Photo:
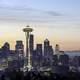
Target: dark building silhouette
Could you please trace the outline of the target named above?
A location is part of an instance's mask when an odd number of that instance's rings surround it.
[[[80,66],[80,56],[74,56],[72,62],[72,66],[74,66],[77,70]],[[78,70],[79,72],[80,70],[80,69]]]
[[[70,56],[66,55],[63,51],[62,54],[57,54],[53,56],[53,72],[55,73],[64,75],[68,73],[69,69],[69,57]],[[64,54],[63,55],[63,53],[64,53]]]
[[[18,63],[20,67],[23,67],[24,65],[24,46],[22,41],[16,41],[15,49],[16,53],[17,55],[18,53],[18,62],[20,63]]]
[[[36,50],[37,56],[38,60],[37,58],[38,64],[40,66],[42,66],[42,61],[43,55],[42,48],[42,44],[37,44],[36,46]]]
[[[55,53],[55,55],[53,55],[53,66],[59,65],[58,64],[58,57]]]
[[[55,65],[57,66],[53,66],[53,73],[55,73],[62,76],[65,75],[67,75],[69,71],[69,67],[60,65]]]
[[[42,49],[42,44],[37,44],[36,48],[37,52],[38,57],[39,56],[43,56]]]
[[[52,63],[53,57],[53,52],[54,54],[52,46],[51,47],[50,43],[48,39],[45,40],[44,41],[44,61],[45,65],[44,63],[45,66],[50,66],[48,67],[52,66],[53,62]]]
[[[32,59],[34,47],[34,35],[32,34],[30,34],[29,44],[30,50],[30,58],[31,62],[30,60],[32,66]]]
[[[0,70],[6,70],[4,69],[8,68],[8,57],[10,53],[10,46],[8,42],[4,43],[5,44],[1,47],[0,52]]]
[[[58,61],[60,65],[69,66],[69,56],[65,54],[59,56],[59,60]]]
[[[7,57],[10,53],[10,46],[8,42],[6,42],[2,47],[1,49],[3,57]]]
[[[30,34],[29,45],[31,54],[33,52],[34,46],[34,35],[32,34]]]
[[[15,49],[16,53],[20,56],[18,57],[23,57],[24,55],[24,46],[22,41],[16,41]]]
[[[10,45],[7,41],[2,48],[3,48],[8,51],[10,50]]]
[[[37,51],[35,50],[33,50],[32,61],[32,67],[35,68],[38,66],[38,58]]]
[[[8,61],[8,67],[10,70],[14,70],[15,69],[16,70],[20,68],[19,63],[19,61],[17,60],[11,60],[13,61]]]
[[[49,40],[47,39],[44,40],[44,45],[47,46],[51,45],[50,44]]]
[[[48,56],[48,52],[47,54],[48,50],[48,49],[50,45],[50,43],[48,39],[45,39],[44,42],[44,55],[45,57]]]

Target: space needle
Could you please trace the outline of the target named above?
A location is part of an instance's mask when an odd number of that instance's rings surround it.
[[[28,69],[28,71],[31,67],[30,56],[30,48],[29,44],[30,34],[33,30],[34,29],[30,28],[29,24],[28,26],[25,26],[27,27],[23,29],[23,32],[25,32],[26,42],[26,52],[27,64],[25,64]]]

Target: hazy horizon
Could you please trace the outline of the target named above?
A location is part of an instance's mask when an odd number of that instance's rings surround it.
[[[14,0],[0,0],[0,46],[2,46],[5,41],[6,43],[6,41],[10,43],[12,49],[14,49],[15,44],[16,40],[20,40],[24,41],[24,45],[25,43],[25,35],[22,30],[26,25],[30,25],[34,30],[33,34],[34,34],[35,41],[35,45],[37,43],[43,43],[43,42],[47,37],[51,43],[52,46],[55,47],[55,44],[59,44],[62,51],[63,50],[80,50],[80,17],[80,10],[79,12],[80,4],[80,0],[47,0]]]

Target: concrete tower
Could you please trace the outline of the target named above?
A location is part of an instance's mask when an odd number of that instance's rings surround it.
[[[23,29],[23,32],[25,32],[26,42],[26,55],[28,63],[27,64],[28,69],[32,68],[31,67],[30,56],[30,47],[29,43],[30,37],[30,33],[34,30],[28,26],[25,26],[27,27]]]

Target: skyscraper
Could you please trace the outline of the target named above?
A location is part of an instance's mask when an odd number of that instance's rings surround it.
[[[2,47],[2,54],[5,58],[6,57],[10,54],[10,46],[8,42],[6,42]]]
[[[48,39],[45,39],[44,42],[44,55],[45,57],[48,56],[47,51],[48,53],[48,48],[50,45],[50,43]]]
[[[34,38],[33,34],[30,34],[29,44],[30,50],[30,60],[32,66],[32,59],[34,47]]]
[[[37,55],[37,59],[39,66],[42,66],[42,59],[43,55],[42,48],[42,44],[37,44],[36,49]]]
[[[49,40],[47,39],[45,40],[44,41],[44,58],[45,62],[44,63],[48,65],[45,65],[50,67],[53,63],[52,60],[53,62],[53,52],[54,54],[52,46],[50,44]]]
[[[47,39],[45,39],[44,42],[44,46],[49,46],[50,44],[49,40]]]
[[[34,48],[34,38],[33,34],[30,34],[29,44],[30,50],[30,52],[32,52]]]
[[[37,44],[36,51],[37,49],[37,55],[42,56],[43,55],[42,52],[42,44]]]
[[[24,46],[22,41],[20,40],[21,41],[16,41],[15,49],[16,53],[18,56],[18,64],[20,68],[21,66],[21,69],[24,65]]]
[[[44,41],[44,55],[45,57],[49,57],[51,55],[52,57],[53,53],[53,49],[51,45],[50,44],[49,40],[47,39],[45,40]]]
[[[15,49],[17,53],[19,56],[19,57],[23,57],[24,55],[24,46],[22,41],[20,40],[21,41],[16,41]]]
[[[38,62],[37,61],[37,51],[35,50],[33,50],[32,61],[32,66],[33,68],[37,67]]]
[[[55,55],[53,55],[53,66],[56,66],[58,63],[58,57],[55,53]]]
[[[3,48],[5,52],[5,50],[9,51],[10,50],[10,46],[8,42],[7,42],[3,45],[2,49]]]
[[[4,69],[8,68],[8,57],[10,54],[10,46],[8,42],[6,42],[2,47],[0,50],[0,69]]]

